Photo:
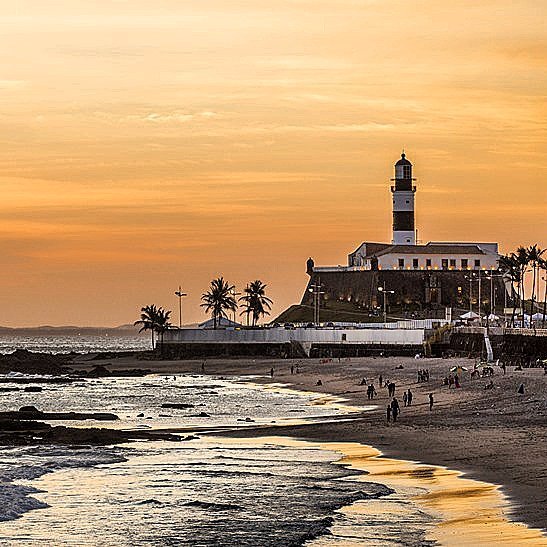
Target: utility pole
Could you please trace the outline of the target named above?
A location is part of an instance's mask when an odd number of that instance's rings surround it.
[[[177,292],[176,290],[175,293],[179,300],[179,329],[183,328],[182,327],[182,298],[187,296],[187,293],[183,293],[180,285]]]

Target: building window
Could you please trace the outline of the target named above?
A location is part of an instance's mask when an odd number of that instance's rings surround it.
[[[404,177],[406,179],[411,178],[411,167],[407,165],[403,166],[403,179]]]
[[[468,267],[468,259],[461,259],[461,268],[463,269],[467,269]]]
[[[413,260],[413,269],[418,269],[419,267],[419,259],[415,258]]]
[[[426,259],[426,266],[427,268],[431,268],[432,264],[432,263],[431,259],[427,258],[429,259]]]
[[[479,268],[481,267],[481,263],[480,259],[475,259],[474,263],[475,267],[475,268]]]
[[[456,259],[450,259],[450,266],[451,268],[455,268],[456,266]]]
[[[448,269],[448,259],[442,259],[442,269],[444,270]]]
[[[404,258],[400,258],[399,260],[398,258],[398,264],[399,268],[404,268],[405,266],[405,262]]]

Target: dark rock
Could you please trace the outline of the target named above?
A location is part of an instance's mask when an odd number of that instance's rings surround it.
[[[16,411],[10,411],[0,412],[0,420],[30,420],[36,418],[51,420],[75,420],[79,421],[84,420],[113,421],[118,419],[117,415],[109,413],[87,413],[65,412],[44,412],[39,410],[33,406],[25,406]]]
[[[19,412],[22,413],[29,413],[40,414],[41,412],[34,406],[24,406],[19,408]]]
[[[88,371],[86,376],[92,378],[110,377],[112,374],[105,366],[101,365],[95,365],[92,370]]]
[[[144,417],[144,413],[140,413],[135,417]]]
[[[160,406],[163,408],[184,409],[194,408],[194,404],[184,403],[165,403]]]
[[[39,353],[31,352],[27,350],[20,349],[10,354],[0,355],[0,373],[19,372],[29,374],[46,374],[57,375],[66,374],[69,370],[66,365],[73,359],[65,355],[54,355],[47,353]]]
[[[38,386],[28,386],[24,388],[25,393],[26,392],[40,392],[44,389],[42,387]]]

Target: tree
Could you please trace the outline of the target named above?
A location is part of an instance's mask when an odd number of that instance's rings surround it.
[[[511,253],[500,257],[500,268],[503,276],[509,279],[511,290],[511,300],[513,304],[513,309],[510,323],[513,327],[514,323],[516,310],[518,303],[520,292],[519,286],[521,277],[520,278],[521,270],[519,264],[514,253]]]
[[[529,261],[528,260],[528,250],[524,247],[520,246],[515,253],[512,254],[519,268],[520,274],[519,286],[520,292],[519,296],[520,300],[522,317],[522,325],[524,328],[525,322],[525,278]]]
[[[135,321],[134,325],[141,325],[139,332],[142,332],[149,329],[151,332],[152,350],[155,348],[155,334],[160,335],[162,347],[163,349],[163,334],[171,325],[169,322],[171,311],[167,311],[160,307],[159,308],[155,305],[149,305],[141,308],[141,320]]]
[[[134,325],[141,325],[139,332],[142,332],[146,330],[150,330],[151,334],[152,350],[155,346],[154,341],[155,329],[158,313],[158,308],[154,305],[149,305],[141,308],[141,316],[140,320],[135,321]]]
[[[163,349],[164,333],[172,326],[169,320],[172,312],[169,310],[164,310],[161,306],[157,311],[155,331],[160,337],[160,348],[163,355]]]
[[[215,330],[219,321],[223,317],[227,318],[227,311],[235,311],[237,308],[237,303],[232,293],[234,292],[234,286],[229,284],[221,277],[211,281],[210,289],[205,293],[203,293],[201,298],[202,302],[201,307],[205,307],[206,313],[211,312]]]
[[[533,274],[533,278],[531,298],[531,317],[534,313],[534,304],[536,293],[536,282],[538,271],[538,267],[542,259],[543,254],[545,253],[545,249],[540,249],[536,243],[528,248],[527,253],[528,263],[531,264]],[[539,286],[538,288],[538,299],[539,297]]]
[[[547,312],[547,259],[542,258],[539,263],[539,269],[544,271],[545,276],[543,279],[545,283],[544,288],[543,311],[543,315],[542,319],[543,323],[543,327],[545,327],[545,324]]]
[[[271,308],[272,300],[265,295],[265,290],[267,286],[259,280],[255,280],[245,287],[245,294],[240,299],[244,304],[245,309],[242,313],[247,314],[247,323],[250,314],[252,317],[252,324],[254,327],[262,316],[269,315]]]

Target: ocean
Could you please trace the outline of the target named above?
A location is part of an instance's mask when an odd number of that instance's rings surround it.
[[[81,333],[77,333],[33,332],[28,331],[24,334],[7,332],[0,332],[0,353],[10,353],[18,349],[24,349],[36,352],[46,352],[60,354],[74,352],[81,353],[115,351],[139,351],[151,349],[150,337],[146,335],[141,335],[130,332],[117,332],[112,329],[105,333],[98,328],[96,334],[90,333],[87,329]]]
[[[182,430],[186,440],[180,442],[142,441],[107,447],[73,446],[5,446],[0,448],[0,545],[87,546],[267,546],[429,545],[424,536],[436,519],[408,501],[418,491],[394,490],[338,463],[341,453],[310,443],[273,439],[229,439],[202,434],[221,426],[242,427],[293,423],[302,421],[342,419],[349,410],[341,404],[327,403],[323,395],[295,392],[278,385],[269,388],[253,383],[253,376],[232,379],[195,375],[152,375],[141,378],[97,378],[62,385],[43,383],[41,393],[26,393],[19,384],[4,383],[3,387],[20,389],[1,393],[0,412],[31,404],[44,411],[111,412],[120,416],[118,421],[49,422],[54,425],[114,427],[132,430],[173,428]],[[104,340],[93,346],[93,337],[56,337],[26,341],[28,348],[52,351],[138,349],[138,343],[127,338]],[[166,403],[186,403],[187,409],[174,409],[161,407]]]

